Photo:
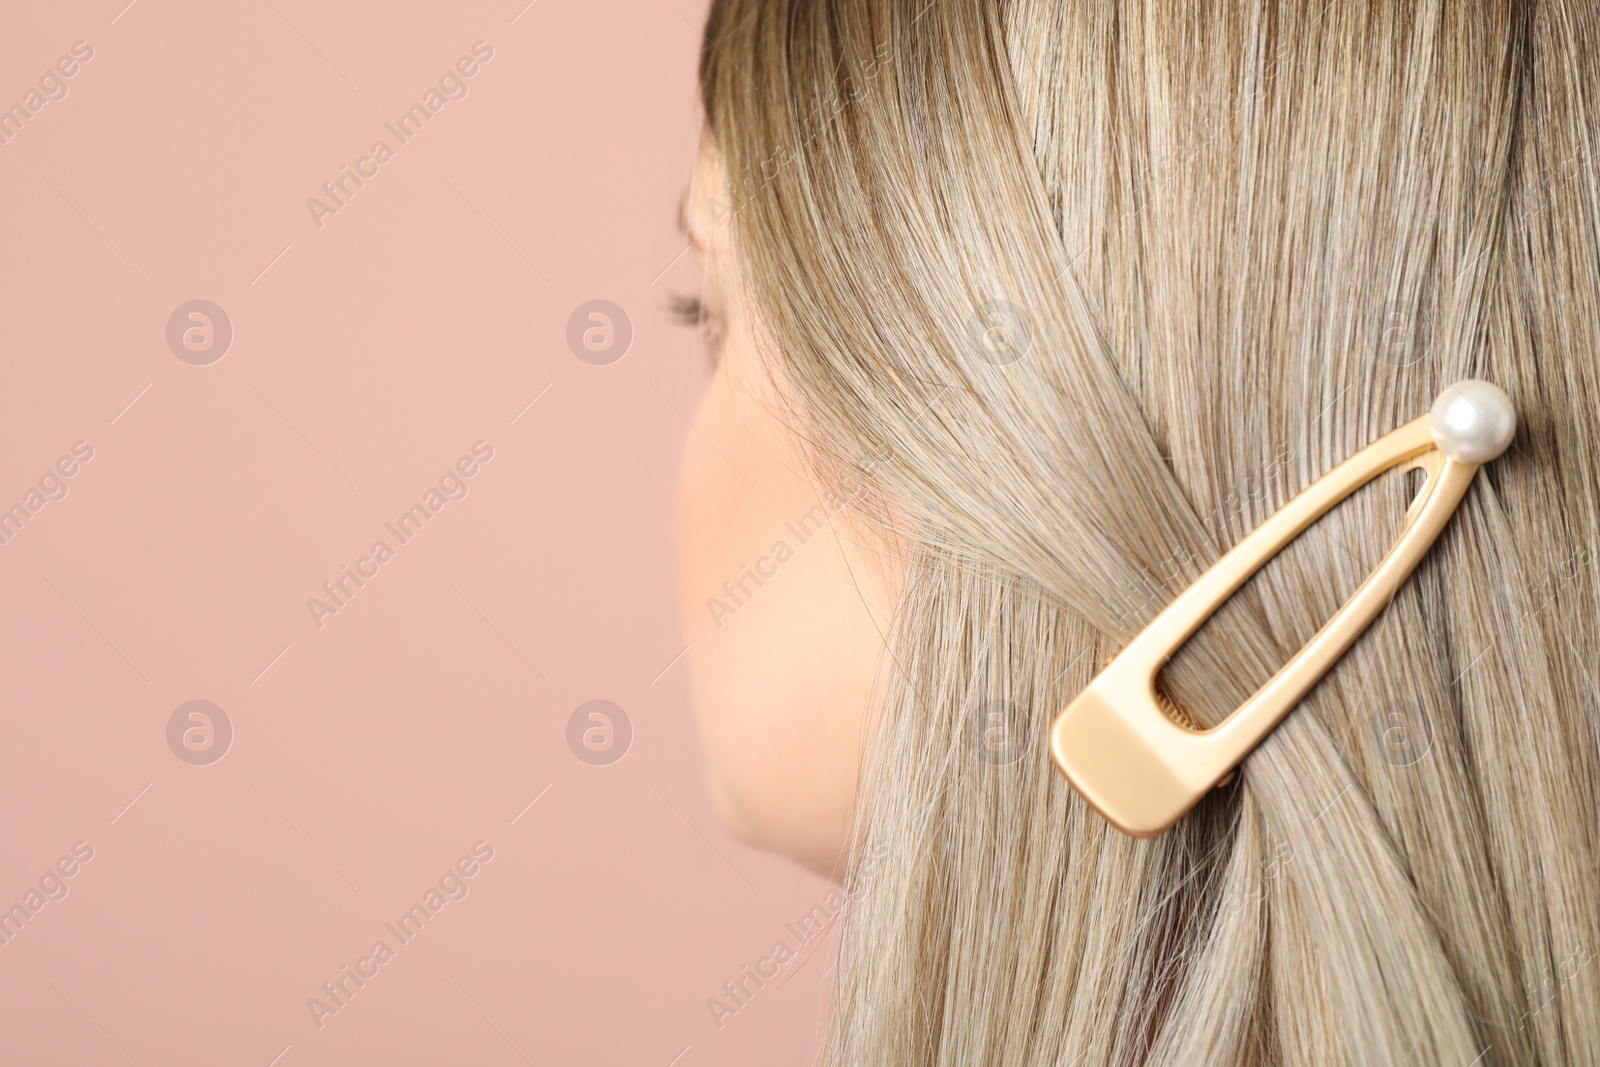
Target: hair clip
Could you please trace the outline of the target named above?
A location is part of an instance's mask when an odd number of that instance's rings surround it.
[[[1365,631],[1436,540],[1463,497],[1479,465],[1502,454],[1515,432],[1516,412],[1507,394],[1487,381],[1463,380],[1445,388],[1429,412],[1385,435],[1328,471],[1235,545],[1155,617],[1053,721],[1049,749],[1058,768],[1085,800],[1119,830],[1135,837],[1153,837],[1166,831],[1210,789],[1232,778],[1233,771]],[[1380,474],[1395,467],[1424,469],[1427,479],[1410,506],[1401,535],[1385,557],[1316,635],[1258,690],[1218,725],[1205,730],[1155,688],[1156,674],[1184,644],[1252,575],[1328,510]]]

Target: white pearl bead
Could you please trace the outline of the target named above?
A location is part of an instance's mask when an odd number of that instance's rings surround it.
[[[1499,456],[1508,448],[1516,430],[1516,412],[1508,394],[1487,381],[1465,379],[1449,386],[1439,395],[1430,412],[1430,430],[1437,447],[1447,456],[1463,463],[1482,464]]]

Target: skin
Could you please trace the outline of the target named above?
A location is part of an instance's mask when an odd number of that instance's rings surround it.
[[[697,726],[708,758],[708,785],[721,819],[735,836],[833,877],[842,871],[852,845],[851,831],[863,743],[878,692],[895,581],[886,550],[854,522],[846,502],[814,483],[800,441],[774,410],[776,395],[757,342],[758,329],[733,267],[723,173],[713,145],[704,144],[684,206],[684,227],[704,267],[703,327],[717,367],[687,437],[679,485],[679,581]]]

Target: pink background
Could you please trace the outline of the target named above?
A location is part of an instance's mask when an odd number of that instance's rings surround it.
[[[711,812],[689,710],[671,557],[675,460],[708,372],[697,338],[666,314],[669,294],[699,289],[675,221],[698,131],[694,75],[705,5],[688,0],[510,0],[329,6],[304,0],[12,3],[0,39],[0,107],[19,101],[78,40],[94,54],[0,151],[6,219],[0,288],[5,376],[0,398],[0,508],[18,504],[80,440],[94,452],[0,550],[4,741],[0,745],[0,907],[10,907],[81,840],[94,853],[0,950],[0,1062],[7,1064],[631,1064],[655,1067],[810,1061],[831,965],[825,938],[718,1029],[706,1004],[825,895],[827,883],[730,840]],[[624,359],[604,367],[579,361],[565,341],[569,315],[596,297],[625,308],[634,336]],[[635,734],[623,760],[594,767],[568,749],[567,717],[591,698],[623,707]],[[167,345],[168,316],[195,298],[219,304],[234,328],[226,355],[207,366],[181,361]],[[197,698],[222,707],[235,733],[223,759],[199,767],[180,760],[167,741],[173,710]],[[481,39],[495,51],[415,139],[401,147],[385,129]],[[494,457],[403,547],[385,529],[480,440]],[[479,840],[494,854],[406,945],[385,930]],[[382,537],[397,551],[319,630],[305,602]],[[395,156],[318,228],[305,202],[383,137]],[[395,954],[319,1029],[306,1002],[382,938]]]

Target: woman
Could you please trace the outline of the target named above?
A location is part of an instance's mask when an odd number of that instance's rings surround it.
[[[854,859],[829,1053],[834,1064],[1591,1064],[1600,1062],[1600,912],[1596,553],[1600,550],[1600,195],[1597,184],[1600,17],[1592,0],[1419,6],[1348,0],[1306,6],[857,0],[717,0],[700,71],[709,129],[685,215],[708,260],[702,316],[721,358],[684,462],[682,574],[699,716],[719,807],[737,833],[827,871]],[[1239,769],[1161,838],[1126,838],[1083,803],[1049,764],[1048,722],[1159,609],[1286,500],[1357,449],[1424,412],[1445,384],[1470,376],[1497,383],[1521,418],[1513,448],[1480,474],[1443,536],[1369,630]],[[1395,540],[1416,484],[1398,471],[1382,476],[1310,528],[1243,588],[1162,672],[1163,691],[1200,724],[1219,723],[1334,613]]]

